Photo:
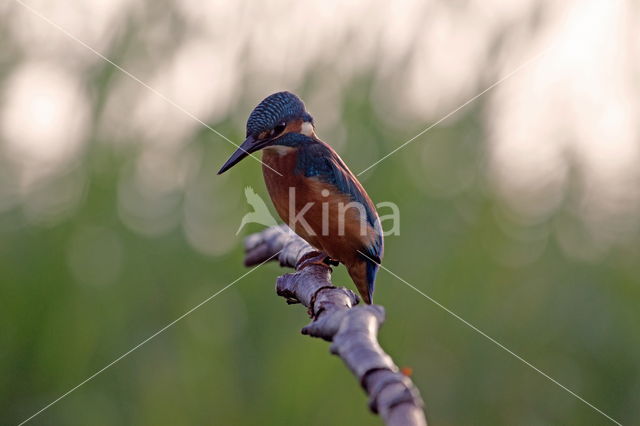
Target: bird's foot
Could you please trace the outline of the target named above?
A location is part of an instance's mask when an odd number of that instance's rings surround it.
[[[341,262],[328,256],[326,256],[323,260],[324,263],[331,266],[339,266]]]
[[[330,265],[335,263],[329,263],[332,262],[337,262],[322,253],[316,252],[312,254],[309,254],[312,256],[301,259],[296,269],[301,269],[311,265],[316,265],[331,269]]]

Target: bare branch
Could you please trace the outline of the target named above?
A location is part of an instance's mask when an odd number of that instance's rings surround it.
[[[332,342],[330,349],[332,353],[338,355],[357,378],[369,397],[369,407],[374,413],[378,413],[388,426],[426,426],[422,400],[417,389],[409,378],[402,374],[392,360],[379,345],[377,338],[378,331],[385,318],[384,308],[377,305],[357,305],[359,300],[355,293],[346,288],[333,286],[331,279],[331,268],[322,262],[325,256],[292,232],[284,224],[249,236],[245,241],[246,256],[245,263],[248,267],[263,262],[280,251],[278,258],[281,265],[295,268],[297,272],[283,275],[277,279],[276,288],[278,295],[285,297],[289,303],[301,303],[306,307],[313,321],[302,329],[302,333]]]

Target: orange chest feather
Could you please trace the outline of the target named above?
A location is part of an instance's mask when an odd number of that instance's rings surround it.
[[[309,204],[313,204],[312,208],[308,209],[311,216],[321,213],[316,207],[320,207],[323,202],[348,202],[348,198],[341,194],[335,194],[334,188],[329,185],[321,183],[318,179],[305,177],[300,173],[296,173],[297,150],[291,149],[285,153],[266,150],[263,155],[263,173],[268,192],[278,213],[284,221],[288,222],[290,213],[295,214]],[[289,212],[293,208],[295,212]]]
[[[295,173],[297,157],[297,149],[289,148],[279,152],[274,149],[265,149],[263,152],[263,174],[266,186],[273,203],[280,217],[286,222],[289,214],[289,195],[291,190],[298,191],[303,183],[301,176]]]
[[[266,150],[263,155],[263,173],[267,189],[278,214],[285,223],[290,223],[291,217],[302,211],[306,211],[305,215],[307,220],[312,222],[321,220],[321,206],[323,202],[331,201],[334,191],[324,190],[326,185],[320,183],[318,179],[305,177],[300,173],[296,173],[297,150],[292,149],[284,153]],[[344,196],[339,196],[340,200],[344,200]],[[332,193],[327,197],[321,194],[328,194]]]
[[[348,195],[338,192],[335,187],[316,178],[305,177],[300,173],[296,173],[297,150],[283,153],[265,151],[263,155],[263,172],[266,186],[276,210],[283,221],[291,226],[295,232],[316,247],[335,258],[346,261],[355,255],[359,249],[372,243],[376,236],[376,231],[366,223],[365,212],[354,208],[343,210],[352,200]],[[299,219],[291,221],[302,211],[305,225]]]

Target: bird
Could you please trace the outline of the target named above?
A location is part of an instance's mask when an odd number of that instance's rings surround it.
[[[247,223],[257,223],[269,227],[278,225],[276,222],[262,198],[254,191],[252,187],[248,186],[245,189],[245,196],[248,203],[253,207],[254,211],[246,214],[242,218],[241,223],[236,233],[237,236]]]
[[[251,111],[246,124],[246,139],[222,166],[218,174],[224,173],[252,153],[262,150],[262,171],[267,190],[279,217],[297,234],[326,257],[316,262],[328,265],[344,264],[363,301],[367,304],[372,304],[376,277],[382,261],[384,247],[383,232],[375,206],[362,185],[333,148],[316,136],[314,120],[299,97],[289,91],[281,91],[266,97]]]

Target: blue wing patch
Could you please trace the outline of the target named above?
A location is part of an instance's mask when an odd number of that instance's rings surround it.
[[[367,217],[367,221],[377,232],[377,236],[371,244],[362,248],[359,256],[365,263],[369,297],[372,300],[376,276],[384,250],[382,231],[378,217],[370,200],[357,180],[337,154],[326,144],[311,138],[305,138],[305,140],[296,140],[295,146],[298,148],[296,168],[295,172],[302,174],[306,177],[315,177],[334,186],[343,193],[349,195],[352,200],[360,203],[364,206]]]
[[[339,157],[327,146],[314,140],[311,142],[300,146],[298,152],[296,170],[297,173],[302,173],[306,177],[316,177],[325,182],[334,186],[343,193],[349,195],[352,200],[361,203],[365,208],[368,223],[375,228],[376,215],[373,211],[369,201],[355,182],[355,178],[348,169]]]
[[[371,246],[365,247],[363,251],[368,258],[367,260],[375,265],[380,263],[383,252],[382,230],[377,216],[370,201],[353,175],[337,154],[328,146],[323,143],[307,137],[307,142],[298,145],[298,152],[296,168],[296,173],[301,173],[308,177],[315,177],[334,186],[343,193],[349,195],[353,201],[361,203],[365,208],[368,223],[378,231],[378,236]],[[372,275],[376,276],[375,271],[371,271]]]

